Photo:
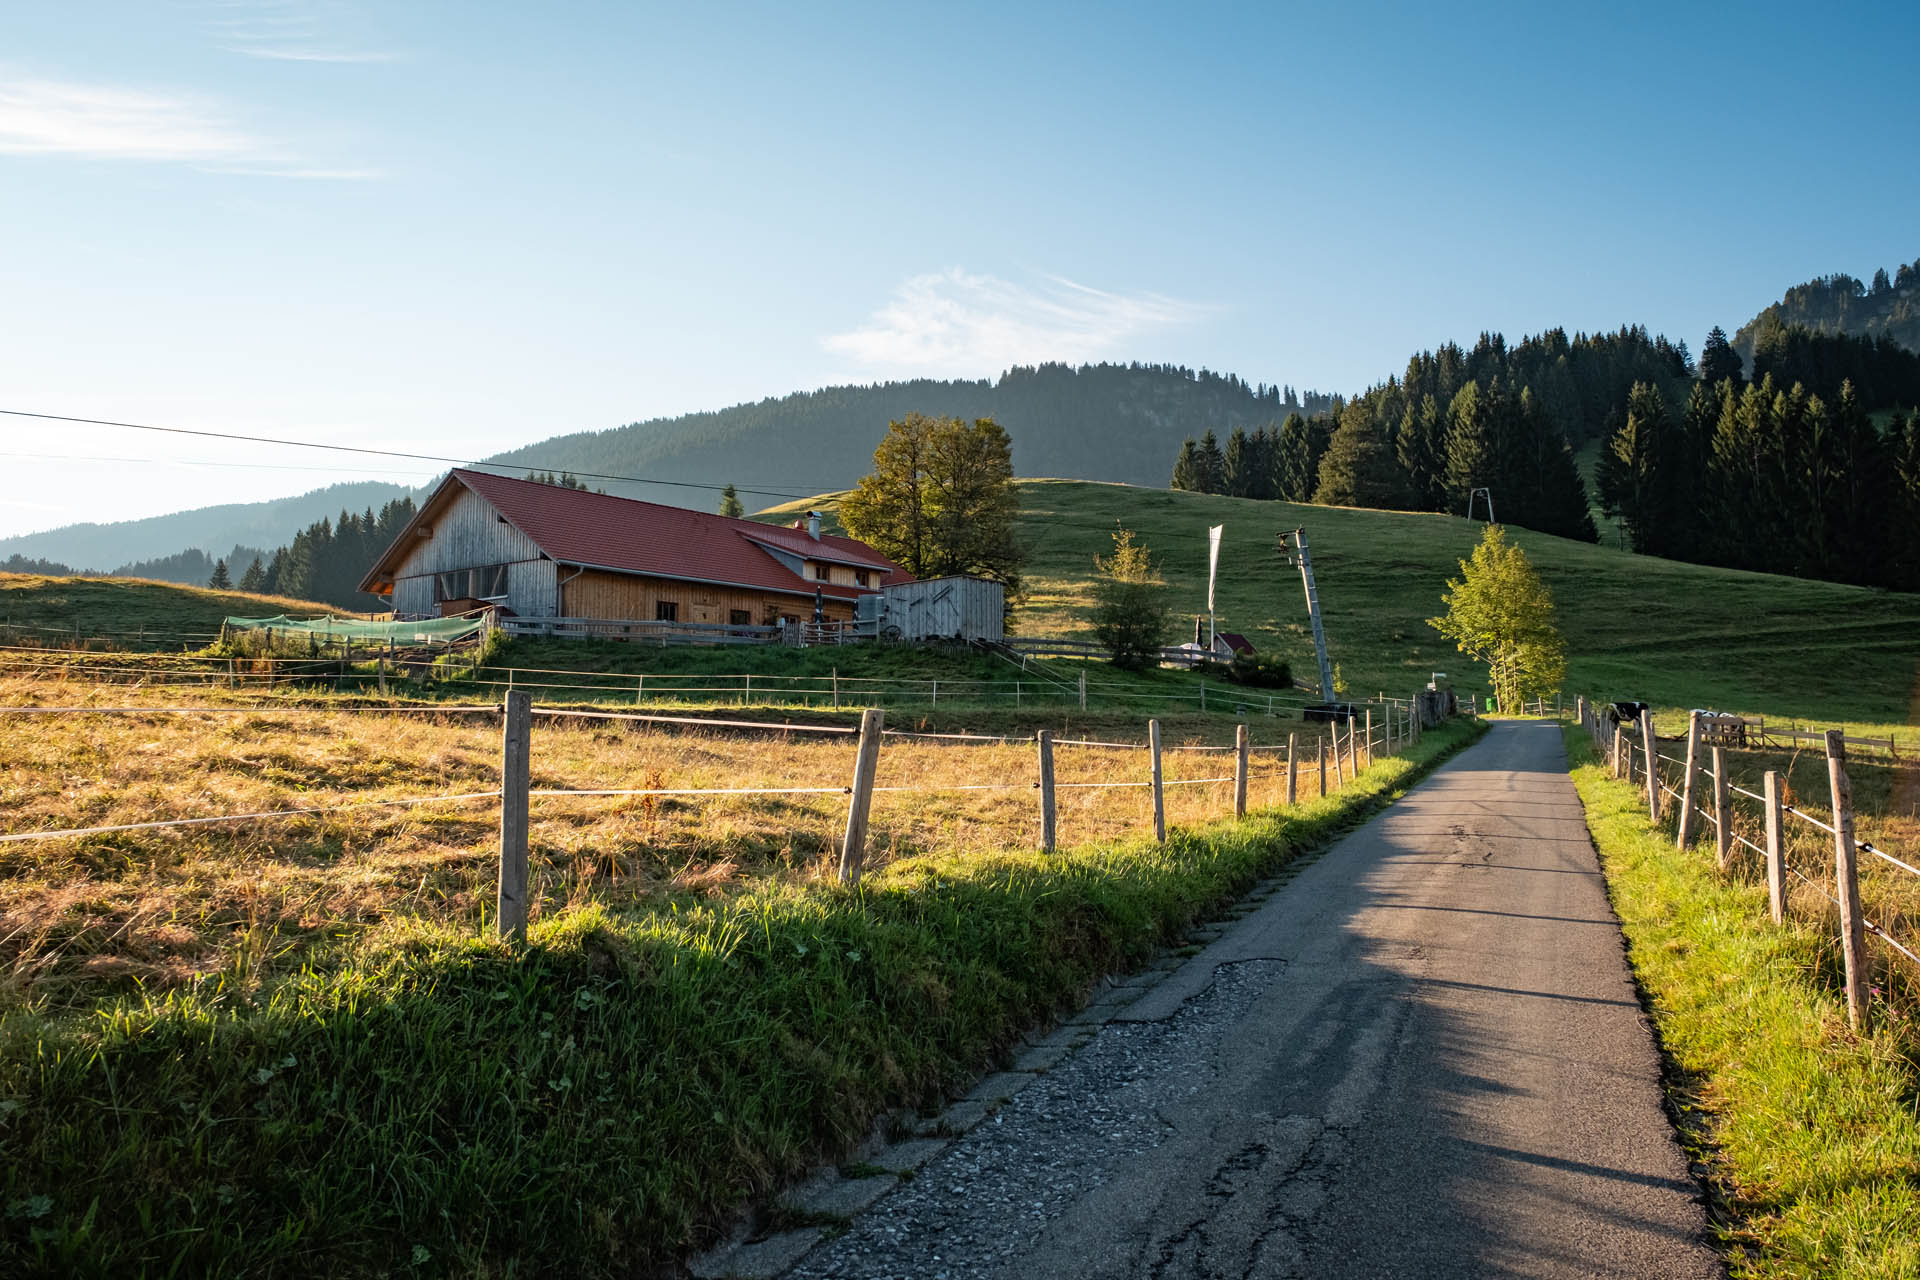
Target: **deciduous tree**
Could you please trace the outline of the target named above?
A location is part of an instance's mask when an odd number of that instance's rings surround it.
[[[1012,531],[1018,503],[1012,485],[1011,442],[1006,432],[990,419],[934,418],[915,413],[891,423],[874,456],[874,469],[840,503],[840,519],[850,534],[867,542],[918,577],[966,573],[1006,583],[1011,595],[1019,590],[1023,556]]]
[[[1507,540],[1503,526],[1489,524],[1469,560],[1461,561],[1462,578],[1447,580],[1446,615],[1429,619],[1428,624],[1452,641],[1463,654],[1488,666],[1500,710],[1513,712],[1530,696],[1543,696],[1558,690],[1565,675],[1565,645],[1555,622],[1551,594],[1520,548]]]

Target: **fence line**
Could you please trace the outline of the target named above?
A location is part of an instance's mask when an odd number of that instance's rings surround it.
[[[1818,735],[1791,730],[1790,742],[1818,736],[1825,746],[1832,814],[1831,823],[1783,800],[1782,774],[1767,770],[1763,795],[1731,782],[1724,746],[1720,744],[1725,717],[1689,712],[1685,760],[1661,754],[1654,744],[1650,712],[1641,712],[1641,745],[1632,742],[1622,724],[1611,722],[1583,697],[1578,701],[1578,721],[1608,761],[1615,776],[1633,782],[1637,754],[1650,796],[1663,792],[1681,801],[1674,823],[1676,845],[1684,849],[1691,843],[1691,822],[1696,815],[1713,825],[1718,867],[1725,874],[1737,873],[1728,854],[1737,843],[1765,859],[1772,919],[1778,924],[1785,919],[1784,882],[1789,875],[1815,888],[1839,910],[1846,997],[1851,1025],[1859,1026],[1866,1018],[1869,993],[1863,937],[1871,933],[1903,956],[1920,964],[1920,957],[1867,917],[1860,903],[1856,855],[1862,851],[1920,879],[1920,868],[1855,837],[1851,782],[1846,769],[1846,747],[1854,741],[1835,729]],[[1782,820],[1789,817],[1832,837],[1836,893],[1803,874],[1788,858]],[[1759,803],[1767,839],[1764,848],[1733,830],[1735,795]],[[1694,783],[1696,774],[1711,780],[1711,808],[1697,801]],[[1660,776],[1662,762],[1682,772],[1678,790]],[[1716,740],[1710,747],[1711,767],[1701,764],[1699,747],[1710,732]],[[1877,747],[1883,740],[1897,762],[1892,739],[1866,741]]]
[[[1167,779],[1161,770],[1160,722],[1148,721],[1149,778],[1055,783],[1052,776],[1051,735],[1043,730],[1033,740],[1040,746],[1040,772],[1037,780],[986,784],[875,785],[881,742],[886,733],[879,709],[865,710],[859,729],[713,718],[679,717],[534,706],[527,690],[513,690],[501,705],[460,708],[502,716],[501,786],[496,789],[445,795],[345,802],[337,805],[4,834],[0,844],[322,815],[352,810],[498,798],[501,812],[497,926],[502,935],[524,940],[528,914],[528,818],[531,799],[687,796],[846,795],[849,799],[847,834],[842,841],[840,879],[857,882],[864,862],[868,810],[873,795],[1035,791],[1040,794],[1044,848],[1052,848],[1056,789],[1152,789],[1155,838],[1166,840],[1163,796],[1166,788],[1234,784],[1233,812],[1244,815],[1253,747],[1244,724],[1238,726],[1234,747],[1168,747],[1165,751],[1235,751],[1234,772],[1215,776]],[[531,786],[534,718],[632,721],[690,726],[856,735],[853,780],[849,786],[670,788],[535,788]],[[1419,740],[1419,718],[1390,704],[1376,735],[1370,710],[1365,720],[1364,744],[1355,745],[1362,722],[1349,716],[1343,746],[1352,768],[1340,777],[1341,785],[1372,767],[1376,746],[1389,755]],[[152,713],[153,708],[0,708],[0,713]],[[1286,743],[1287,804],[1295,804],[1299,735],[1291,732]],[[1024,741],[1006,736],[959,735],[903,735],[995,745]],[[1312,745],[1322,767],[1321,795],[1326,795],[1324,764],[1328,740],[1341,747],[1336,723]],[[351,708],[379,712],[441,711],[448,708]],[[1075,745],[1137,749],[1137,744],[1087,741]],[[234,713],[257,713],[260,708],[207,708]],[[167,708],[168,713],[193,713],[198,708]]]

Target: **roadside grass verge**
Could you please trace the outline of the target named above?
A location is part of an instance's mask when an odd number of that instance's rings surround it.
[[[120,995],[78,1012],[16,1007],[0,1013],[0,1270],[16,1275],[644,1275],[709,1240],[737,1209],[820,1161],[838,1158],[886,1109],[933,1105],[991,1063],[1022,1031],[1073,1003],[1100,974],[1136,965],[1204,912],[1388,801],[1480,730],[1465,723],[1437,731],[1330,797],[1173,831],[1164,846],[1138,838],[1078,846],[1058,854],[947,850],[894,859],[853,891],[828,883],[766,881],[734,896],[623,908],[583,903],[554,912],[518,952],[463,924],[401,915],[345,946],[341,962],[252,989],[216,977],[158,995]]]
[[[1735,1277],[1912,1277],[1920,1274],[1920,1116],[1915,1109],[1920,1032],[1910,1018],[1877,1002],[1872,1028],[1860,1036],[1849,1031],[1837,986],[1837,943],[1828,927],[1791,917],[1783,928],[1768,920],[1765,885],[1720,877],[1710,847],[1681,853],[1666,832],[1649,829],[1641,790],[1608,778],[1580,729],[1567,729],[1568,757],[1638,976],[1671,1067],[1669,1101],[1713,1188],[1720,1241]]]

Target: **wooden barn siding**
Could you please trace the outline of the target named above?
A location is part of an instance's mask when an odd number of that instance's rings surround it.
[[[432,536],[422,539],[401,560],[395,571],[394,611],[404,614],[430,614],[436,611],[433,575],[446,571],[509,563],[507,606],[522,616],[555,616],[557,600],[555,564],[545,559],[535,543],[510,525],[502,522],[493,506],[470,490],[461,489],[431,522]]]
[[[561,584],[562,617],[654,620],[656,601],[667,600],[679,604],[678,621],[687,622],[728,623],[730,610],[745,609],[756,626],[782,614],[810,621],[812,617],[811,598],[631,575],[619,575],[590,570]],[[854,614],[851,601],[826,600],[825,613],[829,620],[850,620]]]

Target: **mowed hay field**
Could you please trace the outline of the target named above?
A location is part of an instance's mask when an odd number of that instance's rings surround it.
[[[1458,689],[1486,688],[1485,677],[1424,622],[1443,611],[1443,586],[1480,537],[1483,525],[1457,517],[1255,501],[1091,482],[1037,479],[1020,481],[1020,536],[1029,550],[1029,598],[1014,624],[1021,635],[1083,635],[1088,631],[1094,556],[1110,552],[1113,529],[1129,527],[1151,548],[1173,590],[1185,637],[1206,603],[1208,526],[1225,524],[1218,591],[1218,624],[1286,657],[1300,676],[1311,677],[1315,666],[1299,573],[1277,551],[1277,533],[1304,526],[1310,542],[1330,649],[1353,693],[1409,695],[1436,671],[1448,672]],[[1553,591],[1569,654],[1568,694],[1650,700],[1667,713],[1704,706],[1881,735],[1920,725],[1920,596],[1680,563],[1510,528]],[[769,516],[831,504],[831,497],[775,509]]]
[[[0,573],[0,643],[69,644],[77,626],[84,643],[101,635],[115,637],[114,647],[199,648],[217,635],[226,616],[314,616],[343,613],[338,607],[300,599],[210,589],[148,579],[71,577]]]
[[[1145,753],[1105,725],[1102,745],[1058,748],[1061,850],[1039,852],[1034,744],[897,736],[881,747],[867,874],[855,889],[834,882],[856,740],[850,735],[537,717],[532,737],[535,789],[816,789],[765,795],[534,796],[531,821],[532,921],[524,947],[495,936],[499,712],[351,710],[334,703],[221,706],[168,714],[191,690],[0,680],[0,704],[85,700],[145,710],[0,716],[0,836],[291,809],[326,812],[0,843],[0,1197],[0,1269],[11,1275],[672,1275],[678,1257],[713,1240],[740,1208],[847,1151],[893,1108],[932,1114],[1033,1028],[1077,1003],[1101,974],[1137,967],[1208,911],[1396,794],[1474,732],[1451,725],[1322,797],[1315,768],[1301,770],[1299,803],[1284,808],[1284,756],[1254,755],[1250,816],[1233,821],[1228,781],[1167,788],[1169,839],[1152,839]],[[1165,772],[1172,783],[1231,774],[1230,739],[1230,719],[1169,720]],[[1270,748],[1298,721],[1257,725],[1255,743]],[[409,807],[379,801],[452,796]]]
[[[306,809],[327,813],[0,844],[0,965],[11,1001],[78,1008],[111,992],[156,992],[216,976],[257,987],[393,920],[425,918],[471,931],[487,926],[495,903],[498,799],[499,749],[497,714],[356,712],[315,706],[173,714],[0,714],[0,835]],[[824,794],[534,797],[531,808],[532,918],[583,905],[666,907],[685,895],[725,895],[766,879],[801,885],[833,878],[844,828],[855,738],[847,733],[753,731],[544,716],[536,719],[531,772],[535,790],[830,789]],[[991,853],[1031,848],[1040,837],[1034,744],[889,735],[882,750],[871,824],[869,866],[927,853]],[[1075,844],[1120,840],[1151,828],[1145,750],[1061,745],[1056,751],[1060,841]],[[1231,811],[1231,782],[1185,783],[1232,775],[1231,723],[1165,738],[1168,821],[1197,824]],[[1284,800],[1286,728],[1275,722],[1251,760],[1251,804]],[[0,705],[28,705],[46,692],[38,681],[0,680]],[[1311,738],[1302,732],[1301,796],[1319,796]],[[179,703],[178,691],[115,692],[120,705]],[[382,803],[440,796],[465,797],[409,806]]]

